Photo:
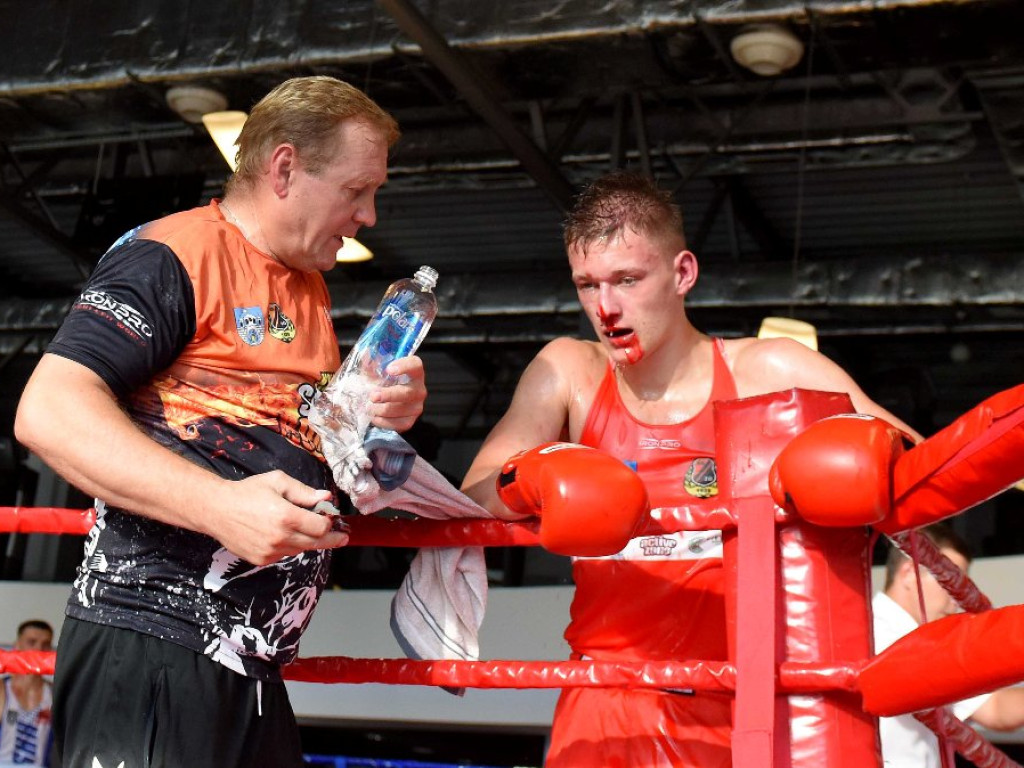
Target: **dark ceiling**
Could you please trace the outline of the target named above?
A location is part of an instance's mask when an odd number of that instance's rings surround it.
[[[605,170],[626,165],[652,173],[678,196],[703,274],[689,305],[696,324],[711,333],[754,334],[765,315],[793,315],[818,324],[823,350],[850,370],[873,395],[927,433],[1021,376],[1024,308],[1024,2],[1003,0],[830,2],[639,0],[345,0],[154,2],[135,0],[0,0],[0,271],[0,403],[5,433],[25,377],[102,250],[129,226],[218,195],[228,169],[201,126],[184,122],[165,102],[169,87],[195,84],[220,89],[233,109],[248,110],[266,91],[290,75],[331,74],[353,82],[395,115],[404,131],[379,201],[379,224],[360,238],[378,254],[370,264],[341,266],[328,275],[342,345],[351,344],[388,282],[428,263],[440,271],[441,314],[423,348],[431,391],[426,414],[450,438],[478,439],[501,414],[524,363],[549,338],[582,330],[560,243],[561,212],[580,185]],[[729,43],[745,26],[780,23],[805,43],[804,56],[793,69],[777,77],[758,77],[732,61]]]

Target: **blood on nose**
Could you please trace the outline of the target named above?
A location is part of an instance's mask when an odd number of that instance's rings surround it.
[[[597,310],[599,320],[603,323],[608,324],[610,320],[617,315],[609,305],[609,294],[606,287],[602,286],[598,300],[598,305]]]

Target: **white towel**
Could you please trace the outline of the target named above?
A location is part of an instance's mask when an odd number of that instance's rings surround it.
[[[347,494],[360,514],[371,514],[386,508],[404,510],[429,519],[493,517],[489,512],[456,489],[443,475],[416,453],[396,432],[371,428],[366,407],[369,386],[358,378],[333,382],[322,394],[334,406],[331,410],[313,407],[309,421],[321,437],[323,451],[339,488]],[[487,576],[482,546],[439,548],[421,548],[410,565],[410,569],[392,602],[391,628],[404,652],[414,659],[479,659],[478,634],[486,606]]]
[[[478,635],[486,607],[487,579],[483,548],[479,546],[420,548],[412,562],[410,568],[392,602],[391,628],[403,651],[411,658],[477,660],[479,656]],[[367,514],[386,508],[401,509],[429,519],[492,517],[489,512],[455,489],[441,473],[417,454],[409,476],[401,486],[391,491],[383,491],[372,474],[362,483],[363,491],[351,498],[360,513]]]

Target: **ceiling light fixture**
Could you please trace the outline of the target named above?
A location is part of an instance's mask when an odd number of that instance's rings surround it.
[[[237,154],[236,141],[247,118],[247,113],[240,111],[218,111],[207,113],[202,116],[202,122],[232,171],[237,170]]]
[[[803,56],[804,46],[800,39],[786,27],[776,24],[746,25],[731,41],[730,50],[735,62],[761,76],[776,76],[794,67]]]
[[[190,122],[202,122],[233,173],[237,168],[237,151],[236,142],[248,116],[246,112],[241,111],[225,110],[228,101],[217,92],[207,88],[180,87],[169,89],[167,96],[168,104],[184,118]],[[336,261],[340,263],[351,263],[367,261],[373,259],[373,252],[356,239],[343,237],[343,247],[336,252]],[[218,109],[203,111],[204,107],[217,106]],[[196,116],[194,120],[190,116]]]
[[[340,263],[351,263],[367,261],[373,259],[373,252],[360,242],[354,238],[343,237],[343,247],[337,251],[336,257],[336,261]]]
[[[814,350],[818,349],[816,328],[812,324],[792,318],[778,317],[767,317],[763,320],[757,335],[760,339],[773,338],[791,338]]]
[[[165,97],[168,105],[185,121],[194,124],[200,123],[204,114],[225,110],[228,104],[227,99],[222,93],[213,89],[199,86],[175,86],[168,90]]]

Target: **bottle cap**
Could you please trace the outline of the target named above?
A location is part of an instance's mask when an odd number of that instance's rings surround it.
[[[414,276],[414,280],[426,286],[427,290],[432,290],[436,285],[439,276],[437,271],[433,268],[429,266],[424,265],[419,267]]]

